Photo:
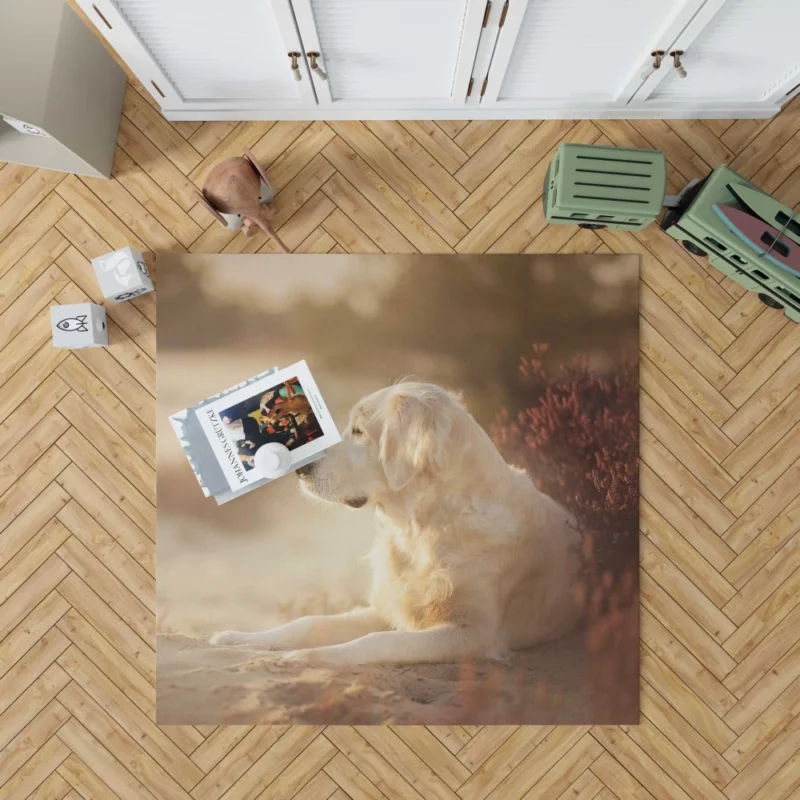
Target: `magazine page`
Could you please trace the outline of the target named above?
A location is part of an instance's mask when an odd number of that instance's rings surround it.
[[[301,361],[222,397],[200,406],[195,412],[231,490],[238,490],[264,478],[255,465],[255,453],[258,448],[272,441],[285,445],[292,455],[291,469],[295,468],[308,458],[339,442],[341,438],[305,361]]]

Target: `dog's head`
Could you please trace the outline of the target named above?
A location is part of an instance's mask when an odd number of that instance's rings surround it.
[[[477,426],[463,408],[458,397],[433,384],[403,382],[371,394],[360,401],[353,409],[341,443],[329,451],[324,458],[298,470],[304,490],[316,498],[360,508],[369,502],[375,503],[397,494],[422,481],[430,482],[443,472],[459,446],[455,428],[466,423]]]

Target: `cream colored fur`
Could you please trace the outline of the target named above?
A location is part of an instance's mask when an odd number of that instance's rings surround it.
[[[370,555],[373,577],[368,607],[337,615],[305,617],[274,629],[255,633],[223,631],[210,638],[213,644],[249,644],[291,651],[280,656],[286,662],[343,666],[373,663],[451,662],[464,658],[501,659],[513,649],[528,648],[571,632],[580,620],[572,589],[577,576],[579,536],[572,515],[536,488],[528,476],[505,462],[485,432],[466,411],[459,398],[434,384],[404,382],[369,395],[354,407],[342,442],[305,470],[300,478],[305,491],[316,498],[357,507],[374,506],[378,533]]]

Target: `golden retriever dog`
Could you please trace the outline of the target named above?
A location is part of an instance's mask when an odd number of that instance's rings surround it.
[[[342,441],[322,459],[298,470],[303,490],[315,498],[356,508],[374,507],[378,533],[370,555],[373,577],[368,606],[337,615],[307,616],[263,632],[222,631],[211,638],[211,644],[255,645],[288,652],[278,657],[285,663],[339,666],[455,662],[465,658],[502,659],[512,650],[528,648],[565,635],[577,626],[580,616],[572,591],[579,569],[579,537],[573,515],[538,490],[526,473],[508,465],[457,396],[433,384],[403,382],[364,397],[353,409]]]

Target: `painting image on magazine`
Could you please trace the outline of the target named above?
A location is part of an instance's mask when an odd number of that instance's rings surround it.
[[[269,443],[279,443],[291,451],[293,465],[321,451],[341,440],[306,363],[302,361],[234,392],[198,408],[196,414],[231,488],[236,489],[262,478],[255,466],[255,453],[262,446]]]

